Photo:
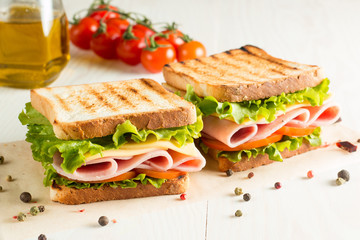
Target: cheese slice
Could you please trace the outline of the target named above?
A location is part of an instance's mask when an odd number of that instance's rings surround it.
[[[194,144],[195,143],[188,143],[181,147],[177,146],[174,142],[170,141],[162,140],[158,141],[157,142],[155,138],[151,138],[146,141],[138,143],[134,142],[127,143],[123,145],[118,149],[111,149],[103,151],[101,154],[97,154],[86,157],[85,161],[89,161],[95,159],[103,157],[115,157],[113,156],[122,157],[133,156],[161,149],[162,150],[166,150],[170,149],[177,152],[190,156],[198,156],[198,153]]]

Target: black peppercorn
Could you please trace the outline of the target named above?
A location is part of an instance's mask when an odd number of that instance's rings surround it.
[[[44,234],[40,234],[38,237],[38,240],[47,240],[47,238]]]
[[[4,162],[4,157],[2,156],[0,156],[0,164],[3,164]]]
[[[244,201],[249,201],[251,199],[251,195],[248,193],[244,194],[243,197]]]
[[[43,205],[39,205],[41,206],[38,206],[39,212],[44,212],[45,211],[45,207]]]
[[[338,172],[338,177],[343,179],[347,181],[349,181],[350,177],[350,175],[348,171],[346,170],[340,170],[342,171]]]
[[[21,201],[25,203],[29,203],[32,199],[32,197],[30,193],[28,192],[23,192],[22,194],[21,192],[20,199]]]
[[[104,226],[105,226],[109,223],[109,219],[105,216],[101,216],[98,221],[99,225]]]
[[[229,168],[226,172],[226,174],[229,178],[232,174],[233,176],[233,171],[230,169]]]

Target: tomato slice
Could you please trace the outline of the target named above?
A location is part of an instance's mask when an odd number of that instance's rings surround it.
[[[202,137],[201,139],[204,144],[209,147],[215,149],[223,151],[237,151],[251,149],[260,147],[268,145],[272,143],[280,141],[282,139],[283,135],[275,133],[264,139],[258,140],[257,141],[247,142],[238,146],[234,148],[232,148],[223,143],[219,141],[214,139],[210,139]]]
[[[171,179],[176,178],[180,176],[182,176],[186,174],[186,172],[183,172],[175,170],[169,170],[164,172],[156,171],[145,169],[136,169],[134,170],[138,173],[143,173],[150,177],[156,178],[167,179]]]
[[[120,175],[113,178],[97,181],[77,181],[75,182],[84,183],[96,183],[111,182],[120,181],[133,178],[137,176],[137,173],[134,171],[130,171]],[[74,181],[72,180],[74,179],[70,179],[60,174],[58,174],[62,177],[66,179]]]
[[[275,133],[290,136],[303,136],[310,135],[316,129],[312,127],[306,128],[301,128],[289,127],[285,126],[281,128]]]

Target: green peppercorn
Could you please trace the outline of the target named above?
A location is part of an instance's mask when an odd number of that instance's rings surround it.
[[[233,171],[230,169],[229,168],[226,172],[226,174],[229,178],[232,174],[233,176]]]
[[[47,240],[47,238],[44,234],[40,234],[38,237],[38,240]]]
[[[20,199],[21,201],[25,203],[27,203],[31,201],[32,199],[32,197],[30,193],[28,192],[23,192],[22,194],[21,192]]]
[[[39,212],[39,210],[37,206],[33,206],[32,208],[31,206],[30,213],[32,216],[36,216]]]
[[[240,188],[236,187],[234,191],[235,193],[235,195],[241,195],[243,193],[242,188]]]
[[[350,177],[350,175],[348,171],[346,170],[340,170],[342,171],[338,172],[338,177],[344,179],[345,181],[349,181]]]
[[[13,179],[11,175],[7,175],[6,180],[6,181],[11,182]]]
[[[105,226],[109,223],[109,219],[105,216],[101,216],[98,221],[99,225],[104,226]]]
[[[0,192],[4,191],[3,190],[2,186],[0,186]]]
[[[235,213],[236,218],[237,217],[241,217],[242,215],[242,214],[241,210],[237,210]]]
[[[0,164],[3,164],[4,162],[4,157],[2,156],[0,156]]]
[[[341,185],[345,183],[347,181],[345,180],[344,179],[339,177],[339,178],[336,179],[336,183],[337,185]]]
[[[17,216],[17,220],[22,222],[23,221],[25,220],[26,216],[24,213],[20,212]]]
[[[251,199],[251,195],[248,193],[247,193],[243,195],[243,200],[245,201],[249,201]]]
[[[44,212],[45,211],[45,207],[43,205],[39,205],[41,206],[38,206],[39,212]]]

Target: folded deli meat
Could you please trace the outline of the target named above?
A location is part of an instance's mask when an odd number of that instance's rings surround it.
[[[213,116],[208,116],[203,119],[204,122],[203,137],[215,139],[223,143],[232,148],[234,148],[242,144],[267,138],[269,136],[275,133],[284,126],[288,127],[301,128],[317,127],[332,124],[339,118],[339,107],[333,103],[329,98],[322,106],[314,106],[302,104],[292,106],[286,113],[277,116],[275,120],[267,124],[264,120],[260,120],[257,122],[248,122],[240,125],[231,120],[223,119]]]
[[[195,144],[191,143],[181,150],[174,145],[170,148],[166,150],[153,148],[156,146],[148,145],[147,152],[138,154],[134,155],[125,155],[130,151],[115,150],[103,152],[103,157],[96,158],[94,156],[73,173],[66,173],[61,167],[63,160],[59,153],[55,154],[54,157],[53,166],[57,173],[69,179],[78,181],[89,182],[96,182],[114,178],[118,176],[126,173],[135,169],[145,169],[162,172],[170,170],[175,170],[185,172],[191,172],[200,171],[205,165],[205,160],[194,146]],[[163,141],[164,145],[172,145],[170,142]]]

